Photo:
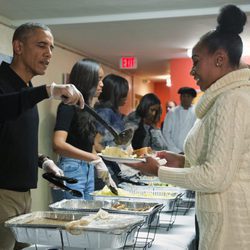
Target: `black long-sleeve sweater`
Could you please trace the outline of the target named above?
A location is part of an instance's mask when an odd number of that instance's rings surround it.
[[[9,64],[3,62],[0,66],[0,188],[19,191],[25,191],[37,187],[38,145],[38,129],[39,119],[36,104],[44,99],[49,97],[48,96],[45,85],[38,87],[32,87],[31,81],[28,87],[25,82],[10,68]]]

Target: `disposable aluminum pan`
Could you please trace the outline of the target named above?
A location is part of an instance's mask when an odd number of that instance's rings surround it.
[[[153,193],[174,192],[180,194],[182,194],[182,198],[186,198],[189,191],[189,190],[183,188],[171,186],[156,186],[152,185],[142,186],[138,186],[132,185],[128,183],[122,183],[118,185],[125,190],[133,193],[138,191],[143,192]]]
[[[54,211],[64,211],[83,212],[96,212],[101,208],[111,207],[110,206],[108,201],[92,200],[87,200],[89,201],[78,199],[65,199],[58,202],[54,203],[48,206]]]
[[[157,215],[161,210],[163,208],[163,204],[156,203],[142,202],[138,202],[119,200],[112,200],[108,205],[108,206],[104,208],[107,211],[111,213],[126,214],[130,214],[143,216],[145,219],[145,225],[149,225],[155,220]]]
[[[112,214],[111,219],[107,220],[96,220],[83,227],[75,227],[73,233],[66,230],[65,225],[67,222],[80,219],[83,215],[83,213],[62,212],[35,212],[19,216],[7,221],[5,225],[11,229],[15,235],[17,241],[33,244],[50,245],[58,247],[64,246],[67,247],[94,248],[120,248],[127,244],[133,244],[136,232],[143,222],[143,217],[140,216]]]
[[[116,200],[120,200],[136,202],[148,202],[159,203],[164,205],[163,211],[167,212],[169,211],[173,211],[175,207],[174,207],[176,203],[176,199],[181,196],[181,193],[173,191],[165,191],[155,190],[157,191],[144,189],[139,189],[137,190],[135,189],[130,191],[131,195],[132,196],[116,196],[100,195],[96,192],[93,192],[92,195],[94,200],[109,201]]]

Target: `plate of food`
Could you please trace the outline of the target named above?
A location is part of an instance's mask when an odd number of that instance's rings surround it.
[[[140,158],[124,157],[115,157],[107,155],[104,155],[101,153],[97,155],[101,156],[104,159],[108,161],[111,161],[119,163],[132,163],[145,162],[145,158]]]
[[[152,152],[151,148],[147,147],[135,150],[129,149],[125,149],[127,150],[117,147],[106,147],[102,152],[97,155],[101,156],[104,159],[109,161],[113,161],[119,163],[132,163],[145,162],[145,155],[150,153]]]

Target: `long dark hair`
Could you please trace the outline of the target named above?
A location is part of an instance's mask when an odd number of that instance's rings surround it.
[[[86,103],[90,104],[92,100],[95,95],[99,80],[99,72],[101,65],[96,61],[92,59],[83,59],[77,62],[76,62],[71,71],[69,78],[70,83],[74,84],[82,94]],[[87,137],[93,144],[94,140],[94,137],[96,133],[95,124],[95,120],[90,114],[83,110],[76,108],[76,114],[72,123],[73,129],[79,134],[85,138]]]
[[[136,109],[136,115],[140,117],[141,118],[138,125],[138,128],[135,130],[133,138],[131,143],[133,148],[136,149],[143,147],[144,140],[146,135],[146,131],[144,127],[144,118],[146,118],[148,114],[149,108],[154,105],[160,105],[159,107],[159,111],[155,114],[154,121],[154,122],[158,122],[162,113],[161,103],[159,98],[154,94],[153,93],[149,93],[145,95],[144,95],[140,101],[140,102]]]
[[[161,101],[160,100],[156,95],[152,93],[147,93],[149,94],[144,95],[140,101],[140,102],[136,109],[136,114],[142,118],[144,118],[146,117],[150,106],[158,104],[161,105]],[[162,112],[161,107],[159,111],[160,113]]]
[[[75,63],[71,71],[69,78],[70,83],[74,84],[77,88],[82,94],[84,98],[84,101],[88,104],[90,104],[95,94],[97,86],[98,86],[99,78],[99,71],[101,66],[98,62],[92,59],[83,59]]]
[[[99,99],[99,103],[95,104],[95,108],[109,108],[113,109],[114,112],[118,112],[121,101],[122,98],[126,98],[128,93],[129,88],[128,81],[124,78],[120,76],[113,74],[108,74],[103,80],[103,86],[102,91],[98,99]]]
[[[246,14],[242,11],[237,6],[233,5],[225,5],[221,10],[217,20],[218,25],[215,30],[209,32],[202,36],[196,46],[203,46],[207,48],[209,53],[213,54],[217,50],[221,48],[227,52],[231,66],[239,66],[241,55],[242,55],[243,45],[242,41],[239,35],[242,31],[247,19]]]

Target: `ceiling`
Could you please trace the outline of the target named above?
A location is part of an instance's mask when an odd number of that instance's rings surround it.
[[[63,46],[81,54],[87,56],[94,58],[110,66],[115,69],[119,69],[119,61],[122,56],[136,56],[138,61],[138,68],[131,71],[126,71],[126,73],[146,77],[149,79],[156,79],[168,72],[168,59],[175,58],[187,57],[187,49],[191,48],[202,34],[216,27],[216,17],[221,6],[229,3],[225,0],[70,0],[44,0],[40,1],[32,0],[0,0],[0,22],[15,27],[25,22],[30,21],[41,22],[47,24],[51,29],[55,38],[56,45]],[[246,12],[249,20],[242,35],[243,41],[246,46],[250,48],[250,5],[249,0],[237,0],[231,2],[237,5]]]

